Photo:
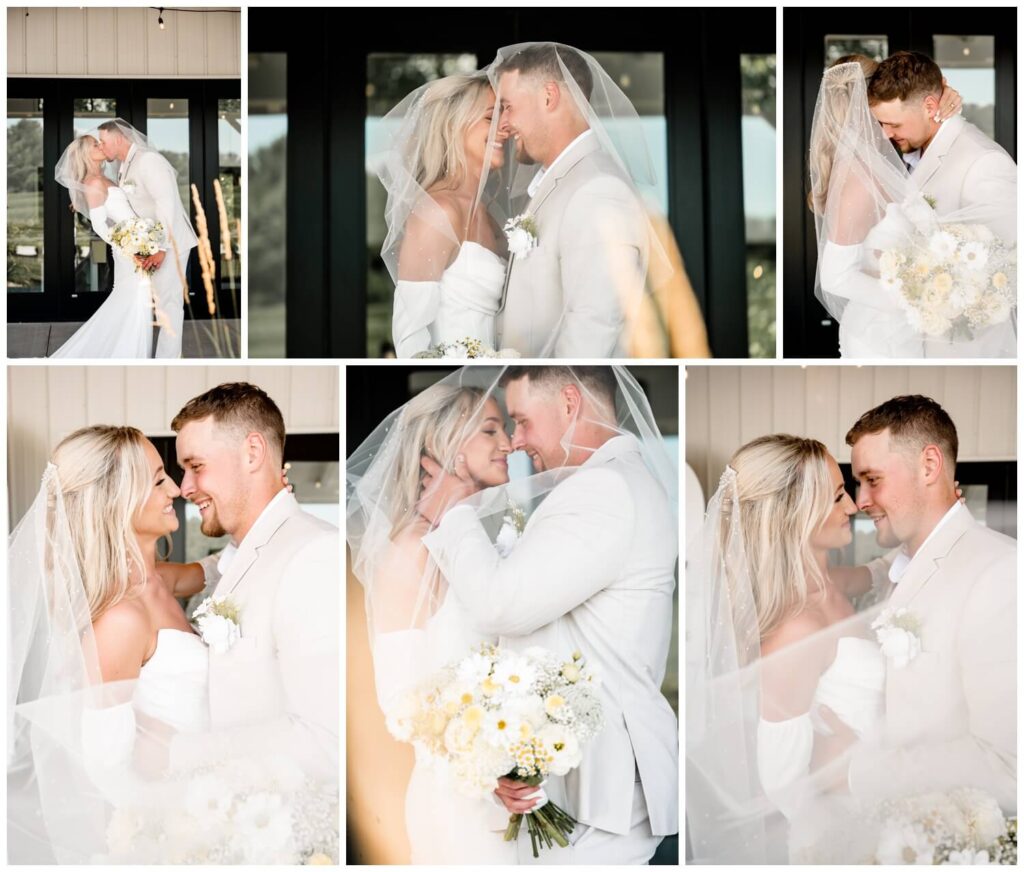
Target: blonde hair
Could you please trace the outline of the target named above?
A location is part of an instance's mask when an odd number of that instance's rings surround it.
[[[739,530],[749,571],[760,635],[762,640],[783,622],[804,609],[812,590],[822,591],[826,581],[812,553],[811,538],[826,520],[831,508],[833,488],[829,471],[827,448],[819,441],[786,435],[768,435],[743,445],[733,456],[729,465],[735,470]]]
[[[403,409],[396,424],[403,433],[393,473],[398,484],[397,497],[391,510],[392,538],[415,521],[416,516],[413,510],[420,497],[420,487],[424,472],[421,465],[421,456],[426,455],[442,465],[451,464],[456,451],[471,434],[488,395],[483,389],[440,384],[436,384],[412,399]]]
[[[126,597],[134,579],[145,578],[145,564],[133,523],[152,490],[151,473],[145,451],[146,436],[136,428],[99,425],[79,429],[60,442],[53,453],[52,462],[56,467],[75,556],[93,622]]]
[[[451,187],[457,186],[465,177],[468,171],[463,134],[474,121],[480,104],[491,87],[488,78],[478,75],[452,75],[436,81],[427,87],[421,100],[417,134],[414,138],[417,148],[415,177],[417,182],[427,192],[439,182],[447,179]]]
[[[97,142],[90,134],[85,134],[73,140],[69,154],[69,167],[74,181],[83,182],[93,174],[93,166],[87,152],[93,147],[87,141]]]
[[[835,144],[846,121],[850,102],[850,89],[854,86],[849,80],[829,83],[827,71],[821,89],[827,89],[828,104],[821,116],[825,129],[820,132],[818,140],[810,142],[809,161],[811,167],[810,178],[816,181],[807,197],[808,208],[819,214],[824,214],[835,151]],[[865,82],[869,82],[877,69],[879,63],[864,55],[852,54],[841,57],[829,66],[829,71],[843,64],[859,63]]]

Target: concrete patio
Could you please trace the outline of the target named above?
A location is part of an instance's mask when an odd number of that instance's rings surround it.
[[[240,319],[224,319],[216,321],[216,332],[211,321],[186,320],[183,327],[182,357],[193,359],[227,357],[240,358]],[[81,322],[57,322],[53,323],[15,323],[7,325],[7,358],[45,358],[52,354],[62,345],[82,326]],[[154,328],[154,339],[157,332]]]

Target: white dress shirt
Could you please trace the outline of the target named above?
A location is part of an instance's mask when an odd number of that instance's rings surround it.
[[[232,539],[220,554],[217,565],[218,572],[221,576],[225,575],[241,544],[236,544]],[[251,536],[258,528],[262,520],[272,511],[272,507],[283,501],[283,495],[289,493],[286,487],[280,490],[266,505],[246,535],[246,537]]]
[[[531,198],[535,195],[543,179],[565,156],[570,151],[587,137],[594,132],[589,128],[578,136],[564,149],[559,154],[548,167],[539,169],[537,173],[528,186],[527,193]]]
[[[905,574],[913,558],[907,551],[905,546],[901,546],[889,569],[889,579],[893,584],[897,584]],[[961,501],[957,500],[935,526],[915,553],[920,553],[928,543],[945,524],[960,510],[966,510]]]

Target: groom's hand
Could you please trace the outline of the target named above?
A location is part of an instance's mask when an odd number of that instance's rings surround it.
[[[524,814],[538,806],[540,800],[534,796],[540,788],[502,777],[498,781],[499,786],[495,789],[494,794],[510,813],[517,814]]]
[[[472,481],[467,469],[464,456],[460,453],[455,460],[454,474],[448,473],[432,458],[425,455],[421,457],[421,465],[425,473],[421,484],[420,499],[417,505],[417,512],[433,526],[438,524],[448,509],[474,493],[477,489]]]

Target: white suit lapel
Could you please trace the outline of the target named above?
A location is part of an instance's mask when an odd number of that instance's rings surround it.
[[[924,152],[919,163],[911,175],[911,179],[918,190],[922,190],[934,174],[940,169],[942,161],[963,129],[964,123],[962,116],[957,116],[945,122],[941,137],[930,145]]]
[[[529,202],[526,209],[536,218],[544,202],[556,188],[559,181],[563,178],[583,159],[599,149],[600,145],[593,133],[582,142],[576,144],[568,155],[555,167],[553,172],[545,174],[536,192]],[[516,256],[511,255],[507,264],[501,299],[497,313],[503,312],[507,301],[507,295]]]
[[[137,146],[133,143],[120,169],[118,183],[120,186],[127,178],[130,167],[134,159],[138,152]]]
[[[893,607],[906,606],[940,570],[956,545],[969,530],[974,521],[967,509],[963,507],[937,532],[934,539],[925,544],[925,548],[916,555],[909,565],[903,577],[895,587],[889,601]]]
[[[237,590],[243,581],[251,575],[250,571],[257,560],[261,549],[267,545],[286,521],[297,505],[292,494],[286,494],[275,506],[268,506],[269,512],[262,515],[239,546],[238,550],[213,593],[218,596],[229,595]]]

